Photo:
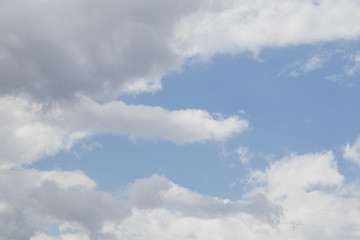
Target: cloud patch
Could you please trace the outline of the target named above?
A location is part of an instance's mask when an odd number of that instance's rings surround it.
[[[330,58],[330,55],[319,54],[312,56],[312,57],[305,60],[299,60],[291,64],[286,65],[279,75],[283,76],[286,76],[297,77],[303,74],[322,68]]]
[[[99,104],[85,97],[77,104],[48,106],[43,104],[31,102],[24,98],[5,97],[0,99],[0,121],[1,125],[0,130],[2,137],[0,148],[0,168],[6,168],[17,167],[31,163],[46,156],[53,155],[62,150],[69,151],[74,144],[82,139],[96,135],[103,134],[126,135],[134,141],[139,140],[164,140],[181,144],[214,140],[221,141],[248,128],[249,122],[236,116],[223,117],[219,115],[215,116],[203,110],[195,109],[174,110],[170,111],[160,107],[137,105],[127,105],[120,101],[114,101],[103,104]]]
[[[353,162],[359,165],[360,167],[360,137],[358,137],[358,138],[352,145],[349,143],[346,144],[344,148],[343,157],[345,159]]]
[[[140,1],[113,1],[99,2],[94,0],[64,1],[56,0],[48,1],[32,0],[24,2],[5,0],[0,2],[0,94],[24,94],[40,101],[72,101],[79,94],[92,98],[113,99],[125,92],[137,93],[161,90],[161,78],[171,72],[180,71],[187,59],[196,57],[207,58],[219,53],[236,54],[243,51],[259,51],[263,48],[331,41],[342,39],[350,40],[355,39],[360,35],[360,28],[353,22],[360,22],[359,12],[360,4],[357,0],[331,1],[296,0],[292,1],[279,0],[270,2],[265,0],[249,1],[224,1],[220,3],[207,0],[188,0],[177,2],[160,0]],[[309,71],[320,66],[322,61],[314,58],[302,70]]]
[[[16,170],[3,170],[1,175],[0,190],[2,194],[1,215],[7,214],[9,221],[17,222],[24,231],[8,228],[9,235],[14,231],[12,239],[51,240],[80,239],[158,239],[194,239],[199,240],[224,238],[235,239],[240,235],[247,239],[263,239],[267,240],[284,239],[310,240],[314,239],[337,239],[343,237],[347,239],[357,239],[360,235],[360,207],[358,199],[360,188],[356,183],[344,183],[344,177],[338,172],[333,153],[328,151],[303,155],[293,154],[270,164],[266,170],[253,172],[248,183],[250,187],[241,200],[233,201],[204,195],[178,185],[162,176],[154,175],[148,178],[139,179],[128,185],[125,190],[114,195],[98,191],[90,180],[80,172],[42,172],[30,169]],[[42,231],[49,222],[56,223],[60,226],[58,236]],[[82,179],[82,184],[64,184],[64,175]],[[17,187],[9,186],[7,182],[18,183]],[[72,231],[66,229],[69,224],[74,227]],[[30,222],[29,219],[38,219]],[[2,232],[2,237],[7,236]]]

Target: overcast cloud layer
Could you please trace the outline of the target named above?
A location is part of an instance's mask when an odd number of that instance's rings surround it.
[[[360,2],[356,0],[228,0],[224,1],[198,0],[173,1],[169,0],[101,0],[1,0],[0,6],[0,239],[24,240],[127,239],[234,239],[279,240],[360,239],[360,191],[358,183],[346,183],[346,178],[339,173],[333,152],[327,151],[298,156],[293,154],[269,163],[264,171],[248,169],[250,175],[247,182],[249,189],[241,200],[234,201],[203,195],[172,182],[164,176],[154,175],[148,178],[135,180],[122,191],[110,193],[97,189],[96,182],[80,171],[44,171],[24,168],[29,164],[60,151],[70,151],[74,144],[83,139],[102,134],[126,135],[132,140],[160,140],[183,144],[210,141],[224,141],[248,128],[250,123],[236,115],[226,116],[219,113],[210,113],[205,109],[166,109],[160,106],[130,105],[116,99],[123,94],[135,94],[160,91],[162,78],[168,74],[181,72],[182,68],[193,61],[206,61],[216,54],[237,54],[248,50],[256,54],[264,48],[358,39],[360,32]],[[290,74],[297,75],[322,68],[328,57],[320,55],[290,66]],[[345,145],[343,158],[360,164],[360,140]],[[351,76],[359,72],[359,57],[354,52],[353,61],[355,65],[341,73]],[[244,165],[249,162],[247,148],[238,149]],[[55,226],[57,232],[48,231]]]

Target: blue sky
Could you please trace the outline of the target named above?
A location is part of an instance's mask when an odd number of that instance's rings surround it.
[[[0,143],[0,220],[0,239],[59,240],[100,239],[237,239],[241,236],[245,239],[358,239],[360,235],[359,177],[360,163],[360,98],[359,91],[360,61],[358,15],[360,4],[354,0],[284,1],[255,1],[231,0],[218,3],[206,0],[174,2],[163,0],[139,1],[46,1],[31,0],[23,2],[3,1],[0,6],[0,132],[3,137]]]
[[[203,193],[236,200],[240,197],[244,186],[230,187],[232,183],[237,183],[247,177],[246,169],[235,152],[240,147],[248,148],[249,154],[254,156],[251,162],[252,167],[264,169],[270,161],[293,152],[303,154],[325,150],[332,150],[341,160],[344,144],[355,141],[360,131],[358,124],[360,112],[353,108],[360,101],[358,84],[355,77],[342,77],[343,83],[329,81],[325,77],[341,73],[344,66],[353,64],[348,59],[344,59],[344,54],[335,52],[340,48],[351,53],[356,50],[339,41],[328,44],[314,44],[305,46],[266,50],[255,58],[250,52],[234,56],[224,55],[216,56],[209,62],[196,63],[188,66],[180,73],[173,73],[164,78],[163,89],[154,94],[130,95],[118,97],[128,104],[143,104],[161,106],[167,109],[176,109],[197,108],[227,115],[237,114],[250,121],[250,128],[243,133],[232,137],[226,141],[214,142],[214,141],[191,144],[175,144],[162,141],[129,141],[126,136],[114,136],[108,135],[95,137],[79,143],[71,151],[47,158],[35,163],[35,167],[47,169],[58,168],[66,170],[80,169],[97,182],[99,186],[107,190],[115,190],[119,187],[123,187],[135,178],[144,178],[156,173],[163,175],[187,188]],[[289,71],[297,70],[301,66],[289,67],[299,62],[304,62],[321,54],[328,58],[322,67],[296,76],[290,76]],[[346,161],[340,161],[338,170],[352,178],[356,176],[359,170],[357,166]],[[91,151],[84,149],[86,145],[95,147]],[[357,41],[346,44],[356,45]]]

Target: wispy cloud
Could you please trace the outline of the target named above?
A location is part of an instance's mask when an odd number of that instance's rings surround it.
[[[325,77],[326,80],[329,80],[340,84],[344,84],[348,86],[352,86],[353,84],[348,80],[356,76],[360,73],[360,53],[355,53],[357,54],[345,54],[344,59],[345,59],[350,62],[347,63],[342,66],[342,70],[338,73],[331,75]]]
[[[344,152],[343,155],[344,159],[351,161],[359,165],[360,165],[360,137],[358,137],[358,138],[352,145],[349,143],[346,144],[344,148]]]
[[[298,60],[293,63],[287,64],[283,69],[280,74],[280,76],[286,76],[297,77],[303,74],[319,69],[323,68],[323,67],[329,60],[331,56],[330,54],[319,54],[304,60]]]

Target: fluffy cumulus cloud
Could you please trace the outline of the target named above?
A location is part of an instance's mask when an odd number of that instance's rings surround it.
[[[128,185],[125,191],[115,194],[99,191],[95,182],[80,171],[41,171],[22,167],[46,156],[70,150],[74,143],[84,138],[106,133],[128,135],[131,140],[146,139],[164,140],[182,144],[212,140],[224,140],[246,129],[250,123],[235,116],[224,116],[199,109],[165,109],[160,106],[130,105],[115,99],[125,93],[153,92],[162,88],[161,81],[166,74],[180,71],[189,59],[206,59],[218,53],[236,54],[242,51],[258,51],[265,47],[276,47],[341,39],[356,39],[360,34],[360,9],[360,2],[356,0],[272,0],[228,0],[224,1],[198,0],[173,1],[169,0],[108,0],[104,1],[88,0],[1,0],[0,6],[0,239],[30,240],[122,239],[237,239],[241,236],[245,239],[360,239],[359,189],[356,184],[344,183],[344,177],[338,172],[334,155],[330,151],[300,156],[292,155],[274,162],[264,171],[252,171],[248,184],[252,186],[240,201],[233,201],[203,195],[180,186],[162,176],[154,175],[145,179],[139,179]],[[306,72],[322,67],[326,59],[315,57],[306,62],[300,70]],[[358,141],[353,145],[346,145],[344,157],[359,163]],[[354,65],[344,70],[349,77],[359,73],[359,60],[356,54],[352,59]],[[238,152],[242,162],[249,163],[249,157],[246,148]],[[58,227],[57,231],[48,230],[49,223]]]
[[[237,1],[233,0],[221,1],[200,0],[170,1],[164,0],[116,1],[112,0],[99,2],[94,0],[66,1],[54,0],[49,1],[37,0],[17,1],[5,0],[0,2],[0,94],[26,94],[41,100],[58,99],[72,99],[78,94],[101,98],[112,98],[124,92],[133,92],[154,91],[161,88],[161,78],[167,73],[180,70],[187,58],[198,56],[210,56],[216,53],[235,53],[248,50],[257,51],[263,47],[280,46],[303,43],[310,43],[340,39],[356,39],[360,33],[360,27],[353,23],[360,21],[359,13],[360,5],[356,0],[333,1],[295,0],[290,1],[284,0],[271,1],[261,0],[252,1],[244,0]]]
[[[5,97],[0,99],[0,132],[2,136],[0,147],[0,168],[7,168],[29,164],[45,156],[56,154],[61,150],[69,150],[76,141],[98,134],[109,134],[128,135],[132,140],[143,139],[153,139],[166,140],[178,143],[188,143],[209,140],[224,140],[233,134],[241,132],[248,127],[248,121],[240,119],[236,116],[224,117],[218,116],[216,117],[204,110],[190,109],[170,111],[160,107],[127,105],[119,101],[114,101],[103,104],[99,104],[87,98],[83,98],[78,104],[59,107],[54,106],[48,107],[43,104],[30,102],[21,98]]]
[[[54,171],[42,172],[35,170],[30,169],[26,170],[2,170],[0,191],[1,195],[1,202],[5,206],[0,214],[7,214],[7,219],[6,223],[13,226],[13,230],[4,236],[2,232],[1,239],[30,239],[45,223],[59,221],[73,223],[72,226],[79,225],[78,229],[82,230],[86,228],[89,234],[95,234],[100,229],[102,220],[121,217],[123,209],[120,204],[120,202],[116,202],[110,194],[97,192],[93,188],[97,185],[81,172],[66,172]],[[16,238],[18,229],[26,229],[26,235]],[[0,228],[6,227],[6,225]]]
[[[38,99],[66,99],[71,98],[80,93],[85,95],[110,97],[124,91],[152,91],[160,88],[160,79],[167,71],[179,69],[180,63],[179,57],[174,51],[171,40],[174,24],[180,19],[196,9],[198,1],[183,1],[179,2],[159,0],[145,1],[88,1],[31,0],[27,1],[1,1],[0,6],[1,11],[0,26],[1,31],[0,38],[0,57],[1,93],[15,92],[25,92]]]
[[[252,1],[246,0],[234,1],[236,0],[221,1],[221,2],[205,0],[197,12],[188,17],[183,19],[177,27],[176,36],[181,40],[182,46],[188,55],[199,54],[208,56],[215,53],[232,53],[247,50],[257,51],[264,47],[277,47],[307,43],[315,43],[321,41],[330,41],[340,39],[356,39],[360,33],[360,28],[354,26],[354,22],[360,20],[357,12],[360,7],[359,1],[349,0],[342,1],[330,0],[307,0],[303,1],[299,0],[280,0],[274,1],[258,0]]]
[[[0,191],[3,197],[0,207],[1,219],[7,220],[0,222],[1,228],[7,230],[1,233],[3,239],[57,240],[78,239],[229,239],[236,239],[240,236],[247,239],[300,239],[358,239],[360,235],[360,207],[359,203],[360,189],[351,183],[344,183],[344,177],[337,171],[337,165],[332,152],[322,152],[314,154],[298,155],[293,154],[270,164],[264,171],[254,171],[251,175],[248,183],[251,187],[241,200],[234,201],[203,195],[180,186],[162,176],[156,175],[143,179],[139,179],[128,185],[125,190],[115,195],[98,191],[94,182],[80,172],[60,172],[56,171],[44,172],[30,169],[18,170],[5,170],[1,171]],[[49,222],[57,225],[59,233],[46,232],[46,226]]]
[[[6,0],[0,2],[0,85],[2,124],[0,131],[9,140],[3,141],[2,162],[12,161],[14,165],[29,163],[41,157],[71,148],[72,143],[94,133],[128,134],[132,139],[145,138],[157,138],[180,143],[224,139],[246,128],[247,123],[235,117],[216,119],[203,109],[166,110],[159,107],[126,105],[121,102],[109,102],[102,105],[89,101],[84,103],[83,99],[100,99],[110,101],[125,92],[136,93],[161,89],[161,78],[168,73],[180,70],[187,59],[195,57],[208,57],[216,53],[235,53],[248,50],[257,51],[263,47],[357,38],[360,33],[360,28],[352,22],[359,22],[360,4],[355,0],[335,1],[271,1],[224,1],[220,3],[207,0],[185,1],[178,2],[161,0],[141,1],[80,1],[38,0],[18,1]],[[322,66],[323,58],[313,58],[304,66],[303,71],[309,71]],[[18,157],[12,156],[13,152],[20,153]],[[355,66],[349,72],[357,72]]]
[[[2,137],[0,141],[0,168],[8,168],[30,163],[47,155],[51,155],[56,153],[60,150],[69,150],[71,146],[75,141],[85,137],[87,133],[54,123],[60,121],[55,117],[59,114],[52,110],[45,113],[42,104],[32,103],[20,98],[8,97],[4,97],[0,99],[0,133]]]
[[[237,116],[224,117],[216,114],[212,115],[206,111],[197,109],[174,110],[170,111],[160,107],[156,107],[141,105],[128,105],[119,101],[112,101],[102,105],[84,97],[80,104],[64,112],[64,116],[69,119],[69,123],[78,129],[85,126],[89,131],[101,133],[126,134],[133,140],[139,139],[156,138],[181,143],[201,141],[214,139],[219,140],[225,139],[234,133],[238,133],[244,130],[248,127],[248,121],[241,119]]]

